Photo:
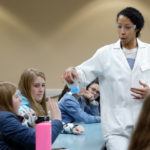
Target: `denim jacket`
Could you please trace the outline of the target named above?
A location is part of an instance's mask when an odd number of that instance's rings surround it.
[[[8,149],[9,150],[9,148],[13,150],[35,150],[35,131],[33,128],[29,128],[21,124],[21,123],[18,119],[16,115],[10,112],[4,111],[0,111],[0,132],[1,130],[0,139],[0,149],[2,150],[6,148],[6,150]],[[60,132],[62,128],[62,123],[58,120],[54,120],[52,123],[53,128],[52,129],[52,143],[53,143]]]
[[[97,114],[99,114],[98,105],[89,105],[89,106],[85,103],[83,98],[81,96],[78,100],[75,96],[68,92],[62,97],[58,104],[62,114],[62,121],[66,123],[75,122],[93,123],[96,123],[100,122],[100,116]]]

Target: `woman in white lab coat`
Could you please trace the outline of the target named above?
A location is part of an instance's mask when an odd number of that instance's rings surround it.
[[[130,137],[132,131],[134,127],[136,122],[143,103],[143,99],[149,89],[150,81],[150,45],[142,42],[138,39],[137,39],[140,34],[140,32],[144,25],[144,19],[141,13],[136,9],[131,7],[127,7],[119,12],[116,19],[116,25],[119,37],[119,40],[115,43],[105,46],[101,48],[95,53],[93,57],[84,62],[80,65],[74,68],[68,68],[65,72],[63,77],[69,84],[73,83],[73,79],[76,78],[80,81],[80,87],[85,86],[95,78],[98,77],[101,88],[101,119],[104,136],[106,143],[107,150],[127,150]]]

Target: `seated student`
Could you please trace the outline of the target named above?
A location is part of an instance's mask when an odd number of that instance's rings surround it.
[[[21,99],[18,95],[17,89],[16,86],[9,82],[0,82],[0,150],[35,150],[35,131],[33,128],[29,128],[21,124],[20,120],[22,119],[17,116],[17,111],[18,111],[21,100]],[[62,124],[60,119],[61,117],[61,115],[56,115],[53,113],[51,114],[53,115],[52,118],[54,119],[52,123],[53,128],[52,129],[52,141],[53,143],[55,139],[62,129]],[[52,100],[50,106],[55,107],[51,110],[57,109],[56,105],[55,105]]]
[[[142,109],[139,116],[138,121],[131,137],[130,143],[129,150],[150,150],[150,92],[145,99],[143,104]]]
[[[100,92],[98,78],[96,78],[96,79],[91,82],[91,83],[86,86],[86,90],[93,94],[93,100],[91,97],[90,102],[89,104],[89,99],[85,99],[86,104],[89,105],[90,103],[94,103],[97,104],[99,111],[99,115],[100,113]],[[84,110],[87,112],[88,110]],[[88,108],[90,107],[85,107]],[[90,108],[89,110],[90,111]]]
[[[99,110],[99,106],[97,102],[94,100],[97,99],[99,97],[99,93],[97,91],[99,91],[99,87],[98,83],[93,82],[89,87],[88,90],[84,89],[82,89],[79,93],[75,94],[72,94],[66,84],[59,99],[58,105],[61,111],[62,117],[62,121],[66,123],[75,122],[93,123],[101,122],[100,121]],[[94,93],[90,88],[91,86],[93,90],[94,88]],[[96,90],[96,93],[95,91]]]
[[[24,71],[21,76],[20,79],[18,87],[19,89],[19,95],[22,99],[21,105],[19,110],[19,114],[25,118],[23,122],[24,125],[35,128],[34,127],[35,125],[35,123],[39,117],[42,118],[41,116],[46,116],[48,117],[43,117],[43,119],[49,119],[49,116],[46,105],[45,91],[46,89],[45,85],[46,85],[45,77],[44,73],[38,70],[33,68],[29,68]],[[65,133],[70,133],[79,134],[84,131],[84,128],[82,126],[73,124],[63,124],[63,128],[62,132]],[[48,103],[52,100],[49,98],[47,99]],[[50,118],[51,120],[54,118]],[[50,112],[51,114],[51,111]]]

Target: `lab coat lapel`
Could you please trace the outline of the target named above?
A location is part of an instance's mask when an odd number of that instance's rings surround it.
[[[140,62],[140,65],[144,59],[143,53],[144,55],[143,50],[145,47],[146,49],[146,45],[138,39],[137,38],[138,45],[138,49],[137,54],[135,59],[135,63],[133,69],[134,71],[136,69]]]
[[[121,50],[120,41],[119,39],[114,45],[114,52],[118,60],[120,60],[120,63],[122,63],[124,67],[125,67],[129,70],[131,71],[131,69],[125,56],[122,49]]]

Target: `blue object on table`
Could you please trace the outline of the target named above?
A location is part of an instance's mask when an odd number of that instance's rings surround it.
[[[85,132],[79,135],[67,134],[60,134],[57,138],[55,142],[53,143],[52,148],[59,148],[64,147],[69,149],[70,150],[99,150],[103,147],[105,143],[102,132],[101,128],[101,124],[99,123],[94,123],[92,124],[79,124],[81,125],[85,128]]]

